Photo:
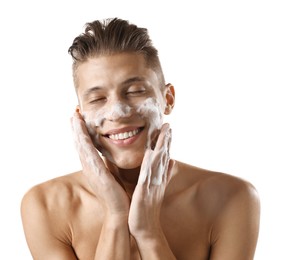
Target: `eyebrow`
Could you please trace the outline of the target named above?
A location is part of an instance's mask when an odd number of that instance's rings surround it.
[[[83,95],[85,96],[83,97],[86,97],[91,94],[91,93],[99,90],[103,88],[99,86],[93,86],[95,87],[91,87],[91,88],[86,90]]]
[[[145,78],[144,77],[140,77],[136,76],[138,77],[133,77],[126,80],[121,83],[121,85],[128,85],[134,82],[141,82],[145,81]]]

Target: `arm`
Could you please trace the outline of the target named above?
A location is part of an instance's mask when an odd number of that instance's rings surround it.
[[[160,211],[166,189],[174,163],[169,156],[169,151],[171,139],[171,131],[168,124],[164,124],[162,128],[154,150],[147,149],[143,160],[137,185],[134,192],[130,208],[129,219],[129,226],[131,234],[134,236],[142,259],[152,259],[150,260],[160,259],[165,260],[176,259],[171,250],[162,229],[160,221]]]
[[[23,198],[21,206],[22,222],[27,242],[34,260],[49,260],[54,259],[69,260],[73,260],[77,259],[70,243],[71,239],[67,234],[69,232],[62,232],[63,228],[66,231],[66,228],[61,220],[53,218],[54,212],[47,209],[44,197],[44,190],[40,187],[34,187]],[[62,216],[63,219],[66,216]]]
[[[129,211],[129,199],[125,192],[105,166],[103,161],[96,150],[88,133],[85,123],[80,115],[77,111],[72,120],[74,135],[77,148],[83,169],[83,173],[86,177],[95,195],[104,209],[105,217],[96,251],[95,259],[102,259],[125,260],[130,259],[130,236],[127,222]]]
[[[238,190],[235,195],[220,213],[213,226],[211,238],[212,238],[212,247],[210,260],[251,260],[253,259],[257,241],[259,228],[260,206],[258,196],[255,189],[249,183],[244,183]]]
[[[136,240],[137,245],[142,259],[164,260],[174,260],[176,259],[173,253],[170,248],[166,238],[162,230],[159,231],[157,230],[147,237],[146,233],[145,235],[138,236],[140,235],[134,235]]]
[[[97,247],[95,259],[125,259],[130,259],[130,238],[127,220],[127,218],[122,218],[106,217],[102,229],[100,236],[99,242]]]

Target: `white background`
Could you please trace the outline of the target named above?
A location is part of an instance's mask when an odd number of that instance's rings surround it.
[[[284,129],[283,125],[284,49],[284,9],[281,1],[268,0],[264,1],[153,1],[12,1],[0,3],[0,123],[0,170],[1,174],[0,195],[1,219],[0,223],[1,255],[8,259],[31,259],[23,234],[20,216],[20,201],[26,191],[38,182],[81,169],[73,144],[69,121],[76,104],[71,75],[71,59],[66,52],[74,37],[81,33],[86,22],[109,17],[125,18],[143,27],[147,27],[156,46],[160,51],[160,56],[167,81],[176,86],[176,106],[174,112],[167,120],[171,123],[173,131],[172,154],[175,158],[197,166],[236,175],[253,183],[259,192],[262,206],[260,235],[255,260],[280,259],[283,253],[284,214],[283,209],[284,189],[282,184],[283,166]]]

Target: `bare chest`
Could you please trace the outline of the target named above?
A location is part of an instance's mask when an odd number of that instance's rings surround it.
[[[165,235],[169,245],[176,258],[180,260],[187,259],[204,260],[209,258],[210,247],[210,243],[209,239],[210,235],[210,226],[207,219],[200,215],[200,212],[196,209],[194,205],[188,206],[180,202],[174,202],[163,206],[161,213],[161,223]],[[73,215],[72,235],[73,233],[72,244],[73,248],[79,259],[94,259],[95,254],[104,218],[102,212],[97,212],[100,208],[95,208],[92,210],[82,208],[76,218]],[[133,260],[140,259],[137,247],[135,241],[131,238],[131,255]]]

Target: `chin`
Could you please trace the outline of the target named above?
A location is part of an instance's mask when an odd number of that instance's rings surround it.
[[[135,156],[127,156],[123,157],[121,156],[113,158],[108,158],[110,157],[106,156],[106,159],[112,163],[112,164],[121,169],[125,169],[130,170],[128,169],[133,169],[137,168],[141,166],[143,160],[144,154],[141,154],[139,157],[136,153]]]
[[[121,169],[134,169],[140,167],[142,163],[143,158],[139,159],[141,160],[133,160],[129,161],[129,159],[121,161],[115,162],[116,166]]]

